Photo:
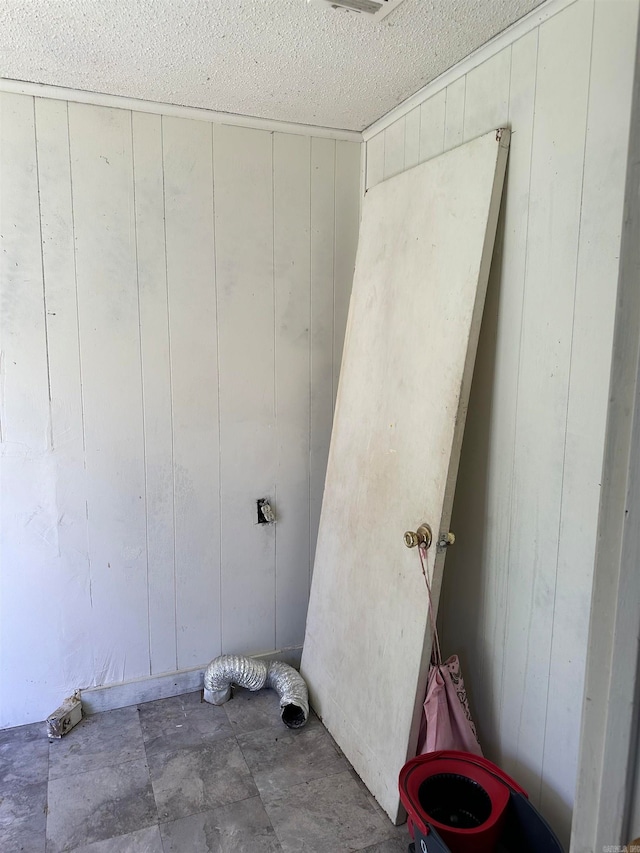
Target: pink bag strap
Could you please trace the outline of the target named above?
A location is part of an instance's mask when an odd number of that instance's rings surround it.
[[[418,551],[423,575],[428,592],[429,612],[432,628],[433,635],[432,656],[433,661],[436,666],[442,666],[442,661],[441,651],[436,622],[433,611],[431,588],[428,577],[427,568],[427,557],[426,553],[427,549],[426,544],[423,542],[418,545]]]

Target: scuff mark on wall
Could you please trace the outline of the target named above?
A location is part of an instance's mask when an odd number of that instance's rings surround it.
[[[142,557],[144,553],[144,549],[139,546],[124,546],[122,553],[122,559],[126,565],[133,564],[137,560]]]

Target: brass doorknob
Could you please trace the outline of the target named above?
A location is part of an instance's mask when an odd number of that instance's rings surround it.
[[[408,531],[404,533],[404,542],[407,548],[411,548],[415,547],[419,544],[419,540],[416,532]]]
[[[454,533],[449,531],[441,533],[438,543],[438,550],[440,551],[444,550],[455,543],[456,538]]]
[[[412,548],[422,544],[429,548],[433,539],[431,527],[426,523],[424,523],[419,526],[415,532],[411,531],[404,532],[404,542],[407,548]]]

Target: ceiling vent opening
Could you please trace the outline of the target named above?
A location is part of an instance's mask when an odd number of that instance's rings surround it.
[[[315,6],[345,11],[352,13],[362,15],[374,21],[378,21],[384,18],[394,10],[404,0],[309,0],[307,1]]]

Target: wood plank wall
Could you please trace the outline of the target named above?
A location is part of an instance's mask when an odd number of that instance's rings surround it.
[[[452,522],[457,541],[448,558],[439,613],[446,653],[459,653],[485,752],[519,780],[568,845],[575,786],[616,291],[638,11],[638,1],[579,0],[448,85],[367,142],[367,187],[502,124],[512,127],[510,160],[474,378]]]
[[[12,94],[0,94],[0,136],[2,267],[0,418],[2,452],[1,727],[41,720],[75,689],[201,666],[221,652],[253,653],[301,645],[358,231],[361,145]],[[279,521],[273,527],[257,525],[256,498],[271,498]]]

